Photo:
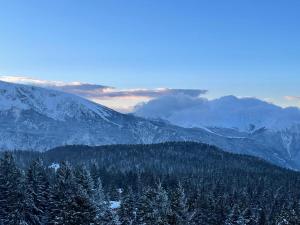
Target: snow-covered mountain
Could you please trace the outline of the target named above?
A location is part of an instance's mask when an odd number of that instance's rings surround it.
[[[92,145],[117,144],[155,143],[169,141],[197,141],[212,144],[228,151],[258,156],[280,165],[295,168],[300,168],[300,159],[298,145],[300,141],[300,127],[295,126],[292,130],[287,130],[274,133],[264,129],[256,129],[251,132],[239,131],[235,129],[206,127],[198,128],[184,128],[159,120],[150,120],[130,115],[121,114],[101,105],[89,101],[74,95],[38,87],[8,83],[0,81],[0,150],[34,150],[43,151],[61,145],[79,144]]]
[[[153,100],[143,105],[137,107],[135,114],[146,118],[158,118],[169,121],[170,123],[187,128],[192,127],[196,127],[201,128],[218,135],[235,138],[245,138],[245,140],[251,140],[254,142],[253,147],[260,148],[264,148],[266,154],[271,155],[266,151],[271,151],[273,155],[281,161],[283,157],[291,164],[300,164],[300,112],[299,108],[293,107],[283,108],[261,100],[253,98],[238,98],[234,96],[226,96],[218,99],[210,100],[199,98],[191,98],[187,96],[168,96],[163,98]],[[250,154],[244,149],[243,153]]]
[[[20,149],[45,150],[56,146],[70,144],[84,144],[93,145],[123,143],[147,143],[158,142],[170,139],[180,139],[177,135],[171,131],[162,129],[154,123],[146,120],[118,113],[112,110],[74,95],[38,87],[8,83],[0,81],[0,149]]]
[[[208,100],[203,98],[191,98],[188,96],[168,96],[164,98],[155,99],[143,105],[137,107],[135,114],[146,118],[159,118],[167,120],[174,124],[184,127],[216,127],[233,128],[242,131],[249,131],[265,127],[269,129],[278,130],[284,129],[300,123],[300,112],[299,108],[293,107],[283,108],[273,104],[254,98],[238,98],[234,96],[227,96],[212,100]]]

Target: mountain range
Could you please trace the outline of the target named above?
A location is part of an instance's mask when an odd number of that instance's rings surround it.
[[[91,146],[113,144],[142,144],[157,143],[169,141],[193,141],[206,143],[217,146],[227,151],[258,156],[278,165],[294,169],[300,169],[300,127],[296,121],[291,123],[286,127],[275,128],[270,129],[262,124],[257,125],[251,121],[247,129],[241,129],[235,128],[235,124],[231,122],[237,120],[237,114],[231,114],[224,115],[223,120],[234,125],[228,126],[207,123],[201,126],[184,126],[180,124],[175,125],[161,119],[145,118],[134,115],[123,114],[75,95],[49,89],[27,85],[9,83],[0,81],[0,150],[29,150],[44,151],[58,146],[83,144]],[[266,116],[274,116],[266,111]],[[214,121],[212,116],[206,121]],[[218,114],[223,115],[221,110]]]

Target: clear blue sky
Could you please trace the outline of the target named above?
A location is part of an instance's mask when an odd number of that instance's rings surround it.
[[[40,0],[0,0],[0,75],[25,75],[45,79],[54,80],[91,82],[125,88],[150,88],[159,87],[182,88],[201,88],[209,90],[211,96],[230,94],[273,98],[278,100],[286,95],[300,96],[300,0],[208,0],[204,1],[198,0],[134,0],[52,0],[48,1]]]

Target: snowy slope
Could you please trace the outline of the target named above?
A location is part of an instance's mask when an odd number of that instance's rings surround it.
[[[0,107],[1,111],[9,111],[13,110],[16,112],[24,110],[33,110],[36,112],[44,115],[55,120],[64,121],[68,119],[77,119],[89,117],[100,117],[105,120],[111,115],[112,111],[106,107],[98,105],[89,101],[78,97],[74,95],[69,94],[57,91],[45,89],[37,87],[18,84],[13,84],[1,81],[0,82]]]

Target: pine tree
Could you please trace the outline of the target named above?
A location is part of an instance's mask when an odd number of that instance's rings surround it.
[[[266,216],[265,211],[264,209],[260,209],[259,211],[258,222],[257,220],[257,225],[267,225],[268,223],[267,224],[267,220]]]
[[[254,225],[256,224],[255,219],[252,213],[252,211],[248,208],[246,208],[242,213],[242,214],[239,219],[238,222],[239,225]]]
[[[189,223],[191,220],[191,216],[189,212],[189,209],[187,204],[187,200],[184,189],[181,184],[182,183],[179,183],[173,194],[171,202],[171,210],[172,210],[170,222],[172,224],[181,225]]]
[[[191,224],[194,225],[202,224],[205,225],[209,225],[210,221],[210,207],[201,191],[198,190],[194,199],[191,206],[194,210],[192,219]]]
[[[137,220],[137,224],[141,225],[148,224],[155,224],[155,218],[153,218],[153,201],[155,198],[155,193],[153,189],[149,187],[147,188],[145,188],[137,202],[137,211],[136,216]]]
[[[161,183],[159,183],[158,186],[155,191],[156,193],[156,195],[153,203],[154,211],[154,216],[156,219],[156,224],[160,224],[163,225],[168,224],[168,218],[170,214],[170,203],[168,195],[165,189],[163,188]]]
[[[120,208],[118,211],[118,213],[121,225],[132,225],[136,223],[136,210],[135,201],[132,189],[130,187],[128,193],[124,194],[121,199],[121,203]]]
[[[96,211],[96,218],[97,224],[108,225],[113,225],[118,223],[118,219],[117,219],[115,214],[112,211],[110,207],[110,203],[109,198],[107,195],[105,195],[100,177],[99,176],[97,180],[93,186],[95,187],[92,190],[92,201],[95,207]]]
[[[50,201],[51,205],[51,212],[49,224],[61,225],[82,224],[91,224],[95,222],[96,216],[96,208],[81,185],[77,184],[74,177],[72,169],[68,163],[63,162],[58,170],[57,170],[55,183],[51,191],[51,197]]]
[[[0,159],[0,222],[6,225],[15,224],[26,224],[25,217],[25,197],[24,188],[23,190],[24,180],[21,171],[17,167],[14,160],[13,156],[9,153],[4,153],[3,159]]]
[[[100,178],[99,171],[99,170],[98,166],[94,163],[93,163],[90,168],[90,175],[92,179],[94,184],[97,182],[98,178]]]
[[[42,224],[46,221],[47,213],[47,209],[49,197],[49,183],[44,169],[40,160],[34,160],[31,164],[27,172],[25,182],[26,180],[26,191],[25,195],[26,203],[27,219],[32,224]]]
[[[104,193],[104,192],[101,180],[99,177],[94,185],[93,194],[93,199],[92,197],[95,207],[96,205],[96,217],[100,220],[101,220],[105,217],[105,213],[108,209],[109,206],[108,205],[106,197]]]
[[[77,166],[74,173],[75,177],[75,181],[78,182],[76,183],[82,187],[82,188],[87,194],[90,198],[92,198],[93,192],[94,183],[92,178],[89,172],[86,168],[87,167],[81,166]]]
[[[239,209],[237,205],[234,205],[225,222],[225,225],[239,225],[239,221],[240,217],[239,213]]]

